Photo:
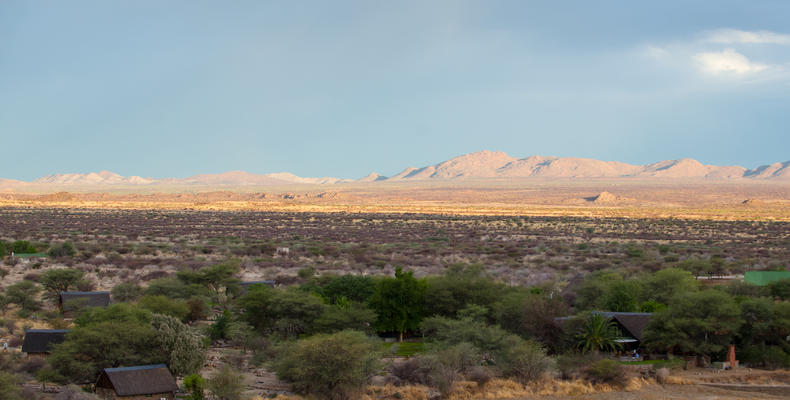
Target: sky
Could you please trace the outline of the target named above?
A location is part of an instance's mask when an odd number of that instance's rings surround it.
[[[466,0],[396,1],[176,1],[51,1],[1,0],[0,5],[0,178],[31,180],[47,174],[109,170],[120,174],[159,178],[239,170],[257,173],[288,171],[302,176],[362,177],[372,171],[391,176],[408,166],[420,167],[479,150],[500,150],[517,157],[536,155],[594,158],[639,164],[690,157],[708,164],[754,166],[790,160],[790,1],[526,1]]]

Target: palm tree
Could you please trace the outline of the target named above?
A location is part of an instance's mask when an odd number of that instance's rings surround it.
[[[578,345],[583,352],[596,351],[614,351],[622,348],[622,343],[617,341],[621,336],[615,323],[601,314],[592,314],[586,321],[583,327],[577,335]]]

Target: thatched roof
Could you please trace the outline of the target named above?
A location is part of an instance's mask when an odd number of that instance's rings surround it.
[[[60,300],[63,305],[63,309],[66,311],[86,307],[105,307],[109,305],[110,301],[110,292],[105,291],[89,292],[78,292],[60,292]]]
[[[113,389],[118,396],[133,396],[175,392],[178,388],[175,380],[165,364],[157,364],[153,365],[115,368],[105,368],[96,384],[97,387],[108,388]]]
[[[48,353],[51,351],[52,345],[62,343],[65,339],[65,335],[69,330],[30,329],[26,331],[21,351],[25,353]]]
[[[616,320],[623,327],[637,340],[642,341],[644,331],[652,317],[652,313],[626,312],[598,312],[608,318]]]

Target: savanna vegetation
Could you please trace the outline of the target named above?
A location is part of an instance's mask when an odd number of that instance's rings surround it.
[[[481,389],[496,379],[526,386],[549,377],[623,386],[629,378],[628,365],[604,356],[620,350],[622,333],[610,320],[592,311],[653,312],[641,346],[644,352],[670,359],[693,356],[706,360],[723,360],[729,344],[736,344],[741,362],[760,368],[790,368],[790,280],[754,287],[736,277],[748,270],[785,269],[790,253],[790,225],[776,222],[714,222],[710,221],[403,215],[293,214],[239,212],[107,211],[0,209],[2,241],[2,337],[16,348],[27,327],[70,328],[66,341],[56,346],[47,360],[27,360],[12,352],[4,356],[0,385],[10,393],[23,392],[22,382],[81,386],[95,381],[102,368],[165,362],[193,399],[209,396],[231,400],[251,396],[239,370],[258,367],[273,372],[295,392],[319,398],[344,399],[364,396],[368,384],[432,387],[439,396],[450,396],[461,382],[473,382]],[[70,319],[58,307],[57,296],[62,290],[111,290],[113,304],[107,308],[83,308]],[[226,349],[217,365],[207,354],[216,349]],[[266,279],[276,283],[244,286],[240,282]]]

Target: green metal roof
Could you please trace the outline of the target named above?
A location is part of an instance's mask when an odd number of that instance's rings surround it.
[[[744,281],[751,284],[762,286],[769,284],[769,283],[785,279],[790,279],[790,271],[746,271],[744,277]]]

